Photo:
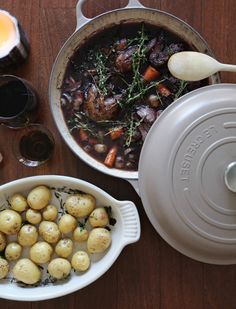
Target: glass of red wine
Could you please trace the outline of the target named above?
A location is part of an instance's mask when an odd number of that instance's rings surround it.
[[[25,80],[15,76],[11,75],[1,75],[0,78],[0,123],[10,128],[18,129],[27,126],[30,122],[35,121],[37,116],[38,106],[38,100],[37,95],[35,91],[29,83]]]
[[[40,124],[30,124],[23,129],[17,131],[16,137],[13,142],[13,151],[18,161],[23,164],[29,167],[36,167],[44,163],[49,160],[52,155],[55,143],[53,137],[51,133],[47,128]]]
[[[41,165],[49,159],[54,149],[54,139],[51,133],[47,128],[40,124],[35,124],[31,123],[37,118],[38,110],[38,97],[32,86],[25,80],[12,75],[0,75],[0,123],[12,129],[17,129],[16,134],[13,141],[12,141],[14,153],[19,162],[30,167],[35,167]]]

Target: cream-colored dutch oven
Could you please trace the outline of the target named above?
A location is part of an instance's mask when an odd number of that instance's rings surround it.
[[[102,30],[102,29],[111,27],[112,25],[129,22],[146,22],[166,29],[176,34],[180,37],[196,50],[212,55],[212,53],[207,44],[197,32],[187,24],[181,20],[171,15],[164,12],[144,7],[137,0],[130,0],[127,7],[102,14],[93,19],[89,19],[84,16],[82,12],[82,7],[85,0],[79,0],[76,8],[77,22],[77,26],[75,31],[66,42],[60,51],[57,57],[52,70],[49,88],[50,101],[52,113],[57,126],[62,136],[72,151],[88,164],[102,172],[113,176],[123,178],[132,181],[133,185],[137,188],[138,172],[124,171],[117,169],[112,169],[108,168],[94,159],[81,149],[71,135],[64,120],[60,105],[60,87],[62,83],[66,67],[70,58],[74,53],[75,50],[79,48],[81,44],[94,34]],[[217,74],[210,78],[210,84],[219,82],[219,78]]]
[[[209,78],[210,85],[194,91],[178,99],[167,108],[156,121],[149,132],[142,149],[138,172],[130,172],[113,169],[109,169],[86,154],[75,142],[66,125],[60,107],[60,87],[68,61],[75,51],[87,38],[105,27],[129,21],[144,21],[167,29],[175,33],[196,50],[212,55],[211,51],[199,34],[188,25],[176,17],[160,11],[146,8],[136,1],[130,1],[127,7],[100,15],[93,19],[88,19],[83,16],[81,8],[84,1],[80,1],[77,5],[77,27],[75,31],[62,48],[55,62],[52,72],[50,83],[50,100],[52,112],[59,131],[70,148],[84,161],[101,172],[130,181],[139,192],[146,212],[151,222],[160,235],[171,245],[184,254],[192,258],[206,263],[223,264],[236,263],[236,175],[235,167],[236,163],[236,85],[230,84],[218,84],[220,76],[216,75]]]

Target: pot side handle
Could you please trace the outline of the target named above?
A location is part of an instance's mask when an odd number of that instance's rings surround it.
[[[82,11],[83,9],[83,5],[86,0],[78,0],[76,7],[76,20],[77,22],[75,31],[76,31],[82,26],[91,20],[90,18],[85,17]]]
[[[140,197],[139,186],[138,179],[126,179],[132,186],[135,190]]]
[[[76,7],[76,17],[77,23],[75,31],[76,31],[82,26],[91,20],[93,20],[92,19],[85,17],[82,11],[83,9],[83,4],[84,4],[86,0],[78,0]],[[140,0],[129,0],[128,5],[127,4],[126,8],[143,8],[146,7],[142,5],[139,1]]]
[[[122,201],[119,205],[119,209],[122,220],[123,230],[122,241],[121,246],[124,247],[129,244],[133,243],[139,240],[141,232],[140,220],[138,212],[136,207],[134,203],[130,201]]]
[[[127,4],[126,8],[145,8],[145,6],[141,4],[139,0],[129,0],[128,5]]]

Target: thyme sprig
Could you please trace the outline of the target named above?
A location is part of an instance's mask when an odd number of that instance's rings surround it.
[[[161,83],[165,81],[165,79],[164,79],[162,80],[161,80],[157,82],[153,82],[146,86],[143,86],[143,88],[138,93],[131,97],[126,100],[126,104],[128,104],[132,103],[132,102],[137,100],[143,98],[146,93],[151,89],[154,87],[156,87]]]
[[[144,119],[144,117],[139,120],[135,120],[132,114],[129,124],[128,122],[126,137],[125,144],[126,147],[129,147],[132,142],[134,136],[135,136],[137,129],[143,121]]]
[[[50,187],[50,189],[55,191],[55,196],[56,194],[58,195],[59,193],[59,198],[61,196],[60,193],[73,194],[83,194],[84,192],[80,190],[76,189],[69,188],[65,186],[61,187],[57,187],[59,188],[54,187]],[[58,199],[58,196],[56,196],[57,197]]]
[[[140,72],[141,67],[146,61],[146,55],[148,50],[146,45],[145,43],[147,42],[148,38],[144,31],[144,26],[142,26],[142,29],[138,32],[137,43],[138,47],[136,51],[134,53],[132,57],[132,68],[134,76],[133,75],[132,83],[128,86],[127,91],[128,102],[130,100],[134,101],[132,99],[132,98],[137,91],[141,93],[145,85]]]
[[[188,82],[183,80],[180,80],[180,86],[178,90],[175,94],[174,98],[175,100],[180,97],[187,86],[188,84]]]
[[[107,60],[107,59],[100,49],[95,54],[95,62],[96,60],[95,66],[98,76],[98,80],[97,85],[99,92],[101,92],[104,96],[108,95],[108,90],[106,84],[106,83],[110,76],[110,69],[105,65]]]
[[[132,43],[136,42],[138,47],[137,49],[134,53],[132,57],[132,64],[133,78],[131,84],[127,84],[126,94],[126,98],[118,102],[121,106],[122,107],[125,105],[129,105],[139,99],[143,98],[146,93],[151,89],[156,86],[160,83],[164,81],[164,79],[160,81],[155,81],[148,84],[146,84],[141,75],[141,70],[142,66],[147,60],[147,55],[148,49],[146,45],[147,40],[148,42],[148,37],[145,33],[144,31],[144,27],[143,25],[141,29],[138,33],[138,36],[132,40]]]
[[[98,138],[98,136],[96,132],[96,126],[90,121],[89,123],[89,121],[85,114],[81,112],[78,112],[74,113],[72,118],[67,122],[71,125],[72,125],[70,128],[70,132],[71,132],[76,129],[82,129],[88,133],[92,136]]]

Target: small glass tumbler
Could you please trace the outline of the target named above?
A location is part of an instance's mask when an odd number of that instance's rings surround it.
[[[47,128],[40,124],[31,124],[17,131],[16,137],[13,142],[13,151],[18,161],[26,166],[31,167],[35,167],[39,166],[49,160],[53,152],[54,146],[55,144],[54,139],[51,133]]]
[[[37,95],[35,91],[29,83],[23,79],[12,75],[1,75],[0,78],[0,123],[10,128],[18,129],[27,126],[31,122],[35,120],[37,116],[38,106],[38,100]]]

